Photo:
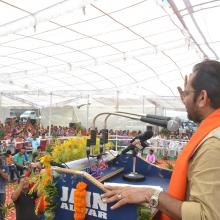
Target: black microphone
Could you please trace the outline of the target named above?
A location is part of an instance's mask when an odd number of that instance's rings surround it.
[[[52,166],[56,166],[62,168],[66,168],[66,166],[65,166],[60,163],[58,163],[54,161],[50,161],[50,165]]]
[[[153,136],[153,132],[151,131],[147,131],[142,134],[137,136],[130,141],[130,145],[124,149],[122,151],[120,155],[117,156],[119,156],[123,154],[126,154],[128,151],[136,149],[141,150],[142,150],[146,147],[149,146],[144,142],[149,139]],[[135,145],[133,144],[132,144],[135,140],[139,140],[141,145],[141,149]]]
[[[91,139],[87,139],[86,146],[86,153],[87,157],[89,157],[91,152],[90,153]]]
[[[117,155],[117,157],[121,156],[121,155],[125,154],[129,151],[135,148],[135,145],[130,144],[129,146],[122,150],[121,154]]]
[[[150,118],[161,120],[165,120],[168,121],[172,119],[171,117],[163,116],[154,115],[150,114],[145,115],[147,116],[145,117]]]
[[[101,132],[100,139],[100,143],[101,145],[109,143],[108,142],[108,129],[102,129]]]
[[[133,138],[130,142],[131,144],[137,139],[140,141],[141,145],[141,146],[146,147],[147,145],[145,143],[146,140],[150,139],[153,135],[153,131],[151,130],[147,130],[149,131],[145,131],[144,133],[137,136]]]
[[[180,125],[179,121],[176,119],[164,120],[153,118],[142,116],[141,115],[140,121],[154,125],[163,127],[168,129],[169,131],[174,132],[172,131],[177,131],[179,129]]]

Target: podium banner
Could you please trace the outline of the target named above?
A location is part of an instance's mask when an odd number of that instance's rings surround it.
[[[121,157],[111,161],[108,168],[100,172],[99,181],[85,171],[75,171],[71,169],[59,168],[53,168],[53,170],[59,173],[57,184],[58,196],[56,204],[57,206],[55,214],[55,220],[70,219],[74,219],[74,194],[76,185],[81,181],[87,183],[86,214],[86,220],[98,220],[102,219],[119,220],[125,219],[128,220],[149,220],[151,215],[146,207],[135,205],[126,205],[115,210],[111,210],[112,204],[106,204],[102,202],[101,197],[105,190],[103,182],[107,184],[131,184],[125,181],[122,174],[131,172],[132,168],[132,155],[122,155]],[[142,159],[137,157],[136,166],[137,171],[145,176],[145,180],[137,183],[133,182],[132,185],[139,185],[151,187],[160,187],[166,191],[169,183],[170,177],[172,172],[170,170],[164,169],[148,163]]]
[[[70,174],[64,173],[59,173],[59,178],[57,184],[58,191],[57,206],[56,211],[55,220],[70,219],[74,219],[74,194],[75,188],[78,182],[82,181],[87,184],[87,191],[86,220],[99,220],[103,219],[116,220],[123,220],[126,215],[126,220],[133,220],[137,219],[137,205],[127,205],[120,208],[116,210],[111,210],[110,207],[114,204],[109,204],[103,203],[101,199],[101,194],[104,192],[89,180],[81,176],[77,175]]]

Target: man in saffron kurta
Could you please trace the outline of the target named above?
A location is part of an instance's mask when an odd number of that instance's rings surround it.
[[[168,191],[159,193],[152,189],[134,188],[136,187],[128,188],[124,187],[116,188],[107,188],[110,190],[102,196],[105,202],[118,202],[111,207],[114,209],[128,203],[135,203],[135,204],[152,201],[152,196],[156,195],[158,202],[156,207],[163,214],[157,219],[164,220],[172,220],[176,219],[189,220],[220,220],[220,214],[219,206],[220,200],[220,163],[218,162],[220,157],[220,63],[216,61],[206,60],[194,66],[192,75],[191,73],[188,80],[186,76],[184,91],[178,87],[183,103],[184,103],[188,114],[188,118],[199,124],[198,129],[184,148],[177,160],[175,168],[172,175]]]

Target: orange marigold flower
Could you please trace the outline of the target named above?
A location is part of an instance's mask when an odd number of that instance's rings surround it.
[[[83,182],[79,182],[76,187],[76,189],[80,189],[83,190],[87,188],[87,184]]]
[[[74,194],[74,220],[84,220],[86,215],[86,192],[87,184],[83,182],[79,182],[76,187]]]

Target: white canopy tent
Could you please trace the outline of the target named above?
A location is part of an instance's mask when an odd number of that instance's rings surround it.
[[[0,1],[0,80],[1,106],[23,105],[34,106],[40,108],[50,106],[52,95],[52,102],[53,106],[78,105],[89,102],[96,105],[119,106],[143,105],[160,107],[166,109],[181,110],[185,109],[179,98],[176,87],[183,84],[185,74],[189,74],[194,64],[208,58],[219,60],[218,55],[220,51],[220,31],[216,23],[220,20],[220,1],[190,0],[111,0],[107,1],[101,0],[92,1],[86,0],[26,0],[18,1],[8,0]]]

